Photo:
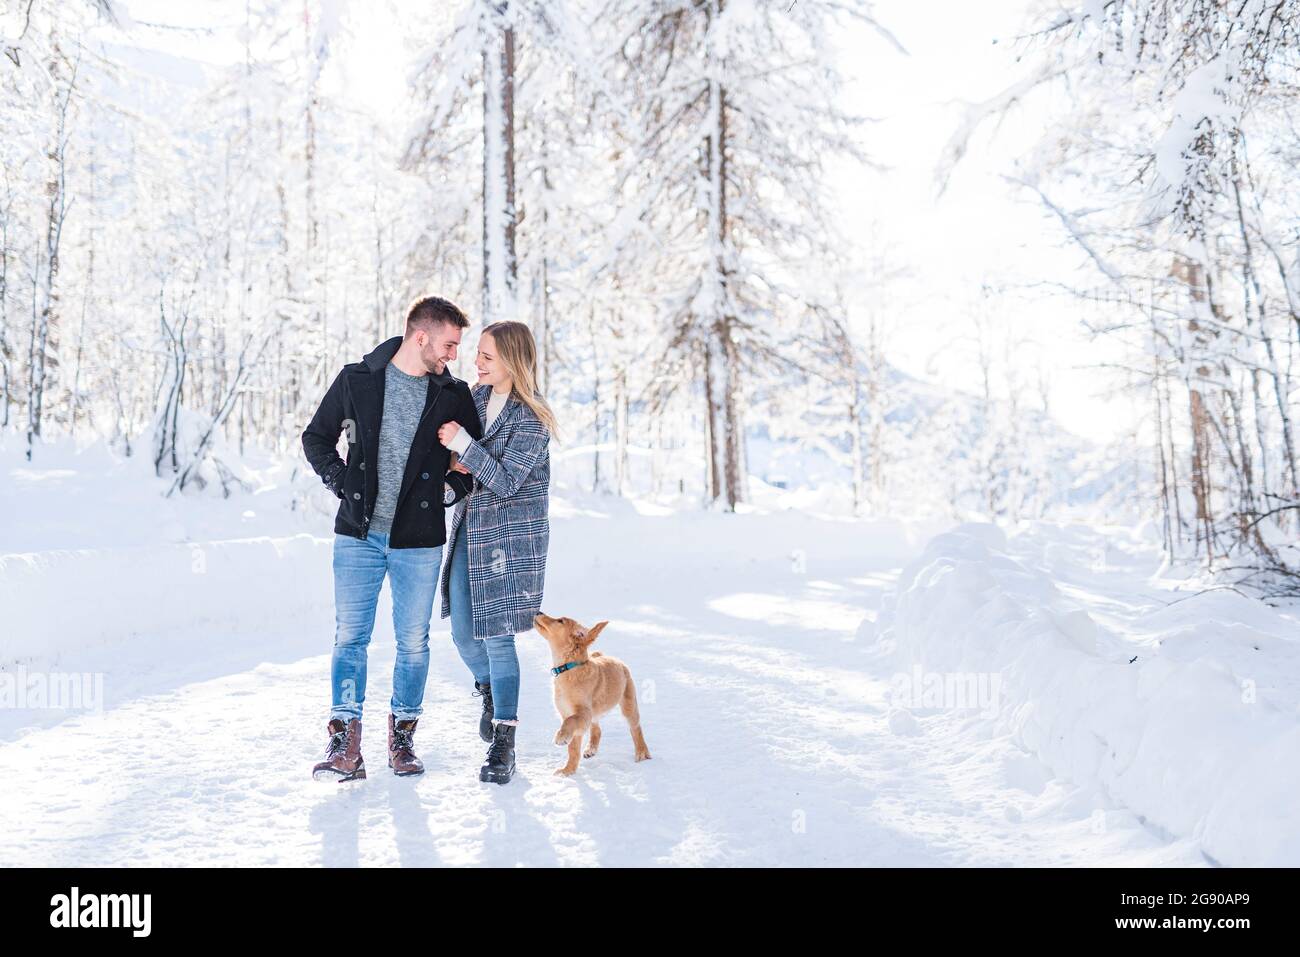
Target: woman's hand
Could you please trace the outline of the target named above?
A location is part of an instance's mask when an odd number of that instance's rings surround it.
[[[451,463],[449,467],[449,471],[453,471],[465,474],[470,474],[469,470],[460,462],[457,454],[452,452],[451,459]]]
[[[460,425],[452,420],[439,427],[437,434],[440,443],[447,447],[451,441],[460,430]]]

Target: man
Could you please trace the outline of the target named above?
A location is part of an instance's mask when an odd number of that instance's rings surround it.
[[[455,463],[437,437],[439,426],[454,420],[478,439],[483,431],[468,385],[447,372],[468,321],[455,304],[432,296],[415,303],[408,315],[404,335],[381,343],[360,362],[347,364],[335,379],[301,438],[310,466],[341,500],[335,523],[333,566],[336,612],[336,634],[332,660],[332,705],[325,758],[312,769],[316,779],[358,780],[366,776],[361,750],[361,715],[365,696],[367,653],[382,581],[389,576],[397,648],[388,726],[388,763],[396,775],[419,775],[425,768],[414,752],[414,734],[421,710],[428,669],[428,633],[445,536],[444,510],[472,490],[472,477],[449,469]],[[340,458],[336,449],[341,434],[347,437],[347,459]]]

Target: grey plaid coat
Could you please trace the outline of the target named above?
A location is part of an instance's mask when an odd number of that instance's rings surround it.
[[[442,619],[450,616],[449,582],[452,552],[460,523],[465,525],[474,638],[480,639],[530,630],[541,605],[549,540],[549,430],[526,405],[511,396],[481,440],[472,440],[460,460],[474,477],[473,491],[458,503],[451,515],[440,578]],[[486,422],[486,409],[491,387],[484,384],[471,390],[480,420]]]

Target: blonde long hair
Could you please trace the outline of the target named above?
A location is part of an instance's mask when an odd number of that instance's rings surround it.
[[[512,394],[532,411],[550,432],[553,438],[557,438],[558,428],[556,418],[550,407],[537,389],[537,349],[531,330],[526,324],[516,321],[505,320],[488,324],[480,334],[490,334],[496,347],[497,356],[504,365],[512,380]]]

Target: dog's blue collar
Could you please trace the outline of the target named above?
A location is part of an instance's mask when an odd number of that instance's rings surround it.
[[[551,668],[550,670],[553,676],[558,676],[564,672],[587,663],[584,661],[570,661],[560,666]]]

